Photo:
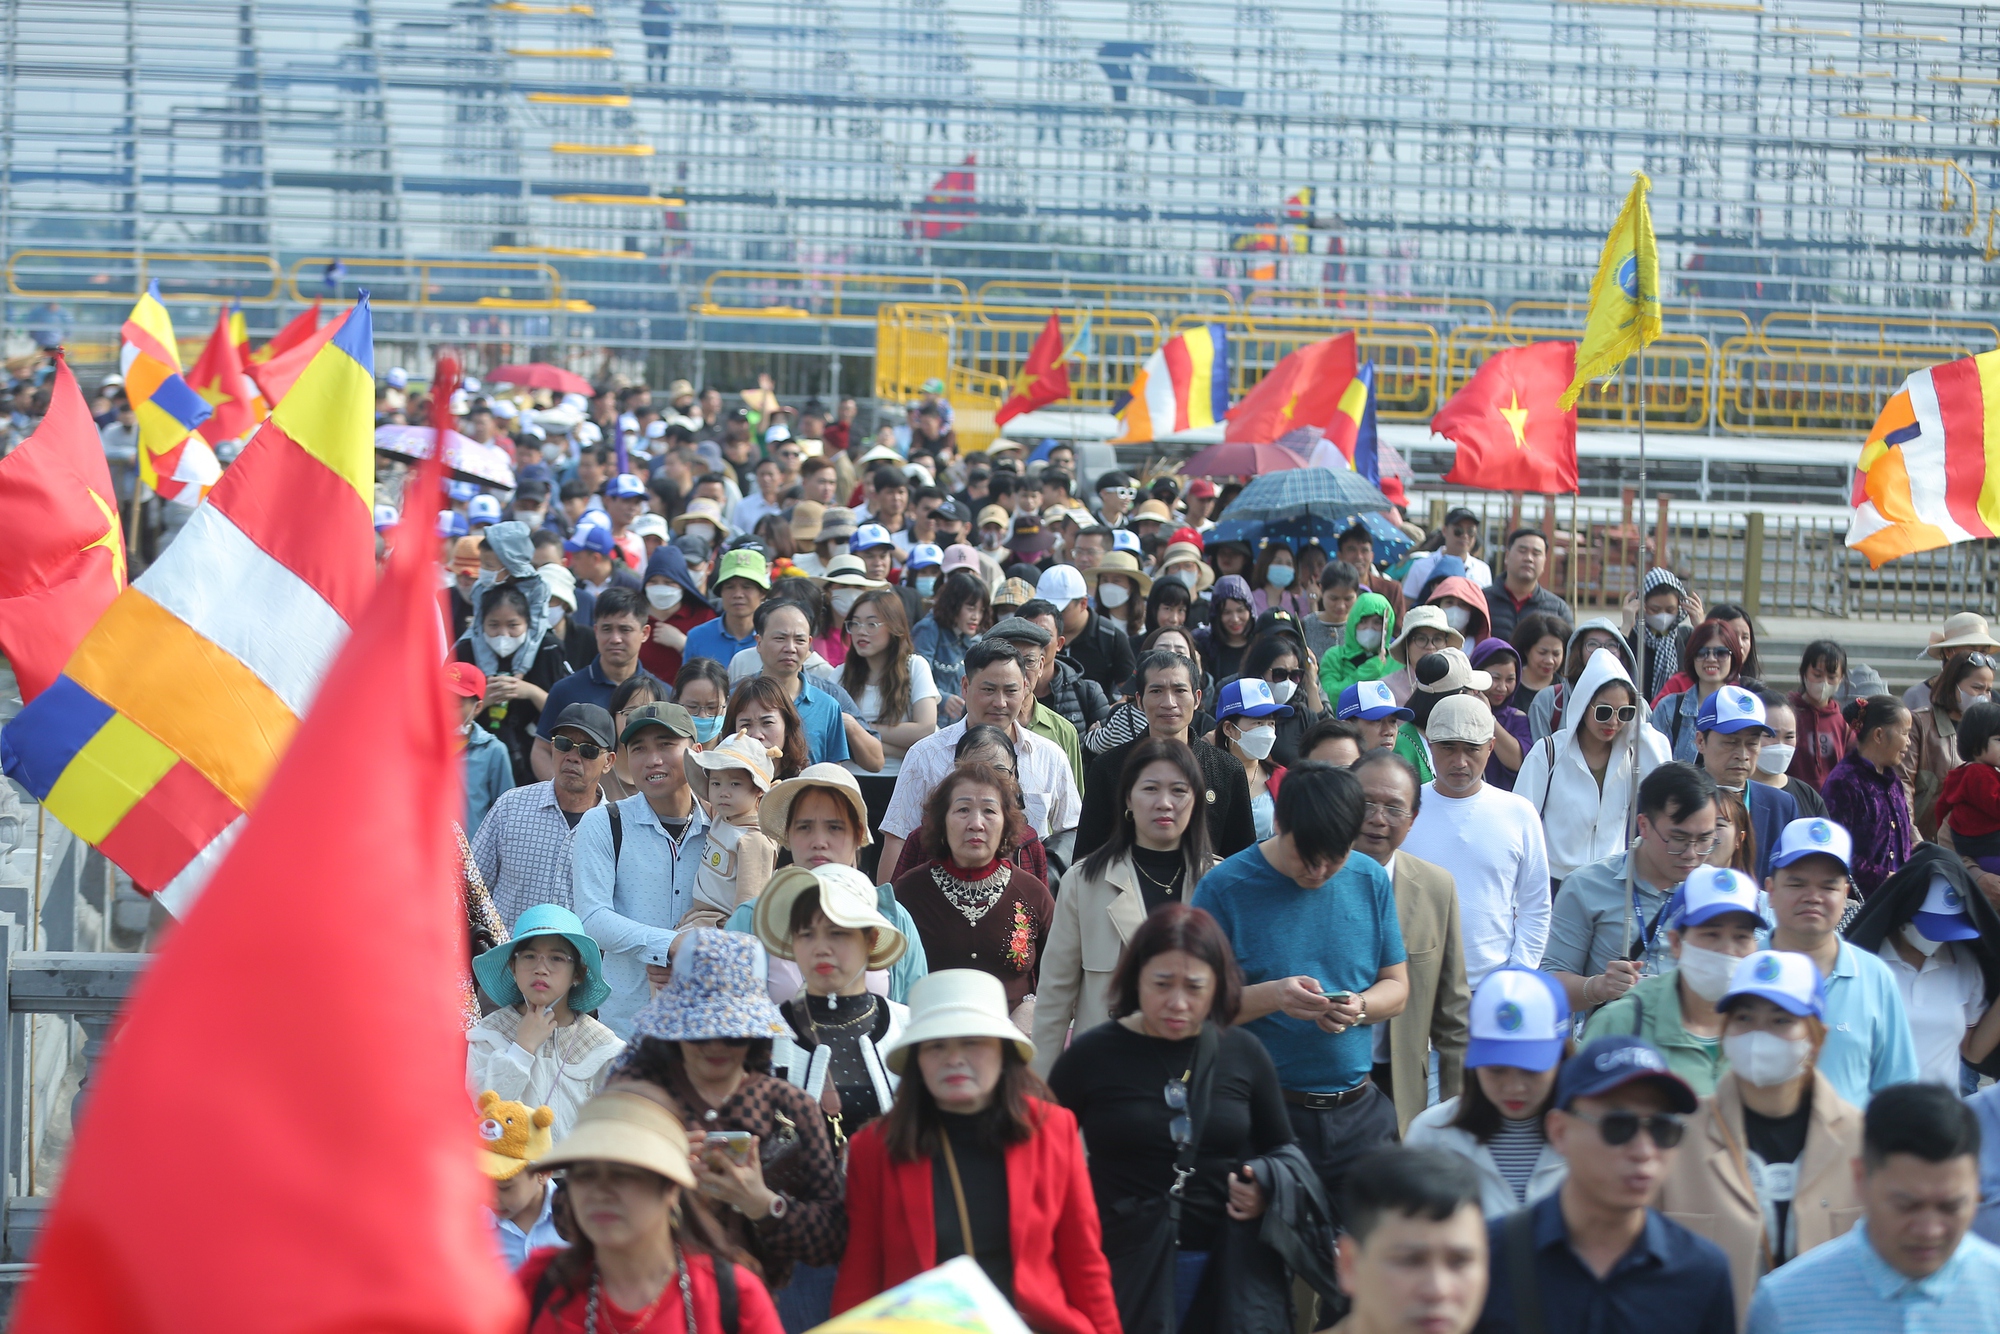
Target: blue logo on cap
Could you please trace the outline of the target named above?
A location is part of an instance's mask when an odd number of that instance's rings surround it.
[[[1504,1032],[1512,1033],[1519,1031],[1525,1020],[1524,1012],[1519,1005],[1510,1000],[1499,1005],[1495,1011],[1495,1023]]]
[[[1833,841],[1833,832],[1830,824],[1825,821],[1816,821],[1809,827],[1809,836],[1814,843],[1821,845],[1827,845]]]
[[[1963,907],[1963,899],[1959,891],[1953,886],[1947,885],[1944,891],[1943,900],[1946,906],[1953,909],[1957,909]]]
[[[1710,880],[1712,888],[1718,892],[1726,893],[1732,891],[1734,887],[1733,877],[1727,868],[1716,868],[1711,871]]]
[[[1781,970],[1780,962],[1774,957],[1767,957],[1759,961],[1753,971],[1753,975],[1757,981],[1768,983],[1774,981],[1779,977]]]

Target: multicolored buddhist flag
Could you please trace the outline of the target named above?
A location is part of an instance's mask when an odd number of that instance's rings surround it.
[[[0,731],[0,767],[32,792],[55,818],[131,874],[139,888],[160,893],[170,912],[183,913],[257,801],[319,685],[320,679],[374,587],[372,325],[365,296],[155,564],[119,594],[77,647],[54,682]]]
[[[121,371],[126,395],[135,410],[139,432],[140,481],[165,499],[193,507],[220,476],[220,464],[198,429],[211,416],[212,408],[182,377],[175,333],[154,281],[129,314],[121,330]]]
[[[218,314],[216,324],[201,356],[185,375],[187,382],[212,408],[211,416],[198,427],[203,438],[212,444],[244,440],[269,412],[259,388],[244,370],[240,334],[243,328],[242,315],[226,305]]]
[[[1634,173],[1635,181],[1608,236],[1593,283],[1585,331],[1577,351],[1574,377],[1558,402],[1564,412],[1573,407],[1585,384],[1593,378],[1620,370],[1625,361],[1656,339],[1661,331],[1657,248],[1646,197],[1651,181],[1642,173]]]
[[[2000,537],[2000,469],[1989,460],[2000,439],[2000,351],[1992,351],[1918,371],[1889,399],[1868,435],[1855,470],[1851,499],[1854,510],[1846,545],[1862,552],[1874,568],[1903,555],[1979,538]]]
[[[1221,324],[1209,324],[1185,331],[1167,340],[1149,356],[1128,391],[1129,399],[1118,411],[1125,424],[1124,432],[1110,443],[1147,443],[1161,436],[1215,425],[1223,421],[1229,410],[1229,357],[1226,331]]]

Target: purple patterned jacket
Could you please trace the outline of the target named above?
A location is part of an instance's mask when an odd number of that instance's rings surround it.
[[[1907,793],[1897,772],[1880,769],[1852,748],[1829,774],[1821,790],[1829,816],[1847,828],[1854,840],[1852,876],[1864,898],[1907,862],[1913,848],[1913,827]]]

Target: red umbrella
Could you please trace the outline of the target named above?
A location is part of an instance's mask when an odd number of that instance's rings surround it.
[[[530,363],[500,366],[491,371],[487,378],[495,383],[512,385],[519,388],[546,389],[565,394],[574,393],[590,397],[595,391],[590,382],[575,373],[547,363]]]
[[[1182,465],[1182,474],[1192,477],[1252,476],[1281,470],[1307,467],[1307,460],[1286,446],[1270,443],[1228,442],[1210,446],[1196,453]]]

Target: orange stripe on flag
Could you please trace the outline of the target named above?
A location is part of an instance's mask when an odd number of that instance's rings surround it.
[[[114,707],[197,769],[240,808],[251,809],[299,722],[276,694],[240,662],[137,589],[128,586],[106,612],[66,666],[64,673],[100,699]]]

